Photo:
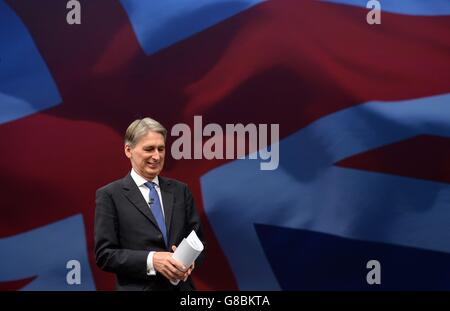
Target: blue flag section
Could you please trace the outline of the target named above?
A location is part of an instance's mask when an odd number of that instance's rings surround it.
[[[55,83],[46,65],[44,60],[36,47],[30,34],[19,18],[9,7],[4,1],[0,1],[0,116],[0,124],[28,116],[42,110],[58,105],[61,101],[59,93]]]
[[[428,181],[341,167],[335,163],[354,155],[423,134],[450,137],[450,100],[449,95],[390,103],[382,102],[371,102],[328,115],[280,142],[281,168],[273,172],[258,171],[253,162],[242,160],[227,164],[202,176],[205,210],[236,274],[240,289],[277,290],[285,281],[276,276],[273,270],[274,266],[281,266],[289,272],[290,266],[285,264],[281,258],[304,258],[310,263],[307,270],[313,274],[310,264],[316,262],[318,257],[330,260],[329,246],[343,256],[334,242],[349,238],[343,248],[350,250],[353,239],[359,248],[360,241],[374,241],[393,245],[414,247],[443,252],[442,264],[450,251],[450,237],[447,228],[447,220],[450,216],[447,199],[450,194],[450,186],[446,183]],[[368,254],[348,251],[349,264],[342,262],[335,267],[339,273],[351,275],[355,268],[359,272],[359,279],[365,284],[365,279],[361,277],[367,262],[373,258]],[[325,275],[317,274],[314,283],[323,285],[322,289],[340,289],[339,283],[343,281],[342,288],[361,289],[361,283]],[[418,279],[415,283],[406,278],[403,288],[426,288],[448,286],[441,282],[436,286],[431,278],[426,280]],[[307,289],[312,278],[304,278],[301,274],[286,274],[296,279],[297,288]],[[310,230],[309,236],[323,242],[304,245],[301,233]],[[424,264],[416,275],[426,274],[427,266],[434,271],[437,266]],[[327,241],[321,233],[331,234],[330,245],[326,246]],[[265,254],[270,254],[281,262],[271,262]],[[235,180],[220,187],[215,186],[224,180]],[[262,228],[259,237],[255,226]],[[285,241],[282,237],[283,232],[288,233]],[[395,285],[402,285],[400,277]],[[300,259],[298,265],[305,266]]]
[[[206,260],[191,273],[196,288],[207,291],[359,291],[450,290],[450,0],[425,0],[124,0],[80,1],[80,24],[68,24],[67,15],[77,13],[62,0],[0,0],[0,140],[4,143],[0,155],[0,259],[0,290],[45,291],[114,290],[115,277],[96,266],[94,247],[95,190],[131,171],[129,161],[123,154],[123,133],[132,120],[146,116],[156,119],[168,129],[165,163],[161,175],[181,180],[189,186],[206,235]],[[193,133],[194,146],[186,151],[191,157],[176,157],[171,148],[178,137],[170,131],[180,125]],[[233,125],[249,130],[228,144],[231,135],[224,130]],[[374,2],[380,4],[379,23],[369,24],[368,16]],[[277,151],[276,165],[264,171],[268,153]],[[218,140],[210,151],[220,156],[205,156],[205,150]],[[254,125],[257,139],[249,139]],[[238,156],[242,140],[245,150]]]
[[[80,214],[43,227],[11,237],[0,239],[0,247],[2,251],[2,264],[0,268],[0,282],[32,278],[34,279],[21,290],[84,290],[94,290],[95,287],[88,260],[83,221]],[[81,278],[80,284],[72,285],[71,269],[77,269],[77,265],[70,265],[71,261],[76,260],[79,264]]]

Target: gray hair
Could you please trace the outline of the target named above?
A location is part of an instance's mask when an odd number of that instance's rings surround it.
[[[164,136],[164,141],[166,140],[167,130],[157,121],[148,117],[144,117],[146,118],[134,120],[128,127],[125,134],[124,140],[125,144],[129,145],[133,147],[137,144],[140,139],[150,131],[159,133]]]

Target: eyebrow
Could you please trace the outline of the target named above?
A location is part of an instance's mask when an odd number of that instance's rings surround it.
[[[165,144],[161,145],[144,145],[143,148],[159,148],[164,147],[165,149]]]

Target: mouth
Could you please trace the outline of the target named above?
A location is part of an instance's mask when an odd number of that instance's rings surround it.
[[[148,166],[153,169],[157,168],[159,165],[159,163],[147,163]]]

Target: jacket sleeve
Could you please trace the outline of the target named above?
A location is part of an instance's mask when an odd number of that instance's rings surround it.
[[[193,198],[192,194],[187,185],[184,190],[184,193],[186,205],[186,219],[187,223],[186,226],[187,230],[185,236],[191,233],[192,230],[194,230],[204,246],[204,249],[195,262],[197,266],[201,265],[205,259],[206,253],[206,241],[204,237],[203,230],[200,220],[200,218],[197,212]]]
[[[96,203],[95,216],[94,233],[95,253],[96,263],[102,270],[124,275],[131,277],[145,279],[149,277],[147,274],[147,257],[150,251],[142,250],[138,250],[124,249],[120,247],[119,239],[117,211],[113,200],[107,189],[103,188],[96,191]]]

